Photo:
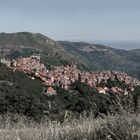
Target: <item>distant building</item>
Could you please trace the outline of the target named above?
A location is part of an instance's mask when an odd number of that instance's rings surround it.
[[[52,87],[48,87],[47,90],[47,95],[55,95],[56,93],[56,92]]]
[[[10,61],[5,59],[1,59],[1,63],[7,66],[8,67],[10,67],[11,63]]]
[[[33,59],[37,59],[35,60],[40,61],[41,57],[40,59],[40,55],[31,55],[30,58]]]

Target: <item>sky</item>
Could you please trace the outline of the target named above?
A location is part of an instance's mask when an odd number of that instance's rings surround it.
[[[82,41],[107,40],[112,41],[110,40],[121,41],[140,41],[140,0],[0,0],[0,32],[4,32],[8,33],[25,31],[32,32],[38,32],[43,34],[56,40],[77,40]]]

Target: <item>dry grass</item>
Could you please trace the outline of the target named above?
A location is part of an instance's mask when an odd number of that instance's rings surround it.
[[[87,118],[86,117],[82,117],[78,120],[74,119],[68,122],[66,120],[65,122],[61,124],[58,122],[50,122],[48,121],[43,123],[43,122],[39,124],[34,122],[28,121],[25,117],[17,115],[13,116],[12,120],[15,120],[15,123],[11,122],[11,118],[7,116],[4,117],[6,118],[0,117],[0,140],[139,140],[140,138],[140,115],[136,115],[124,114],[123,115],[107,116],[109,117],[95,119],[94,120],[92,116]]]

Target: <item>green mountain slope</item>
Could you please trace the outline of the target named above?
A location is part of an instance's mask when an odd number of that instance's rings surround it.
[[[14,33],[8,34],[4,33],[0,33],[0,56],[1,58],[4,57],[12,58],[29,56],[33,54],[41,54],[41,60],[49,67],[52,65],[66,64],[72,61],[74,61],[80,64],[81,64],[80,60],[76,59],[76,57],[72,55],[72,54],[65,50],[64,49],[61,45],[49,38],[41,34],[37,33],[20,32],[18,33]]]
[[[107,69],[124,71],[134,76],[139,77],[140,77],[140,62],[139,64],[140,58],[140,54],[138,50],[136,51],[128,51],[119,49],[115,49],[110,47],[105,46],[96,44],[92,44],[81,42],[75,42],[59,41],[59,45],[60,44],[65,47],[64,48],[65,50],[70,52],[78,57],[92,69],[95,70],[103,70]]]

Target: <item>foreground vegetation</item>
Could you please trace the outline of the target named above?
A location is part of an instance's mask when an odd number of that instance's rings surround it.
[[[42,83],[38,80],[33,80],[22,73],[18,72],[14,72],[6,68],[4,65],[0,64],[0,140],[140,140],[140,113],[139,115],[140,108],[140,87],[136,87],[134,91],[130,94],[126,96],[113,94],[103,95],[105,94],[99,94],[95,89],[91,88],[85,83],[76,82],[71,85],[71,91],[67,91],[58,87],[54,87],[57,91],[57,95],[49,96],[42,93],[44,89]],[[115,83],[110,80],[106,86],[109,87],[116,85],[123,88],[128,88],[121,82],[115,81]]]
[[[38,123],[35,122],[30,120],[30,121],[26,118],[22,116],[16,115],[12,116],[12,120],[14,119],[15,122],[11,121],[11,119],[10,115],[8,115],[4,117],[0,116],[0,139],[3,140],[139,140],[140,138],[140,114],[136,115],[129,114],[124,112],[121,116],[117,114],[113,116],[110,115],[103,118],[98,118],[94,119],[93,115],[91,115],[87,118],[88,117],[82,117],[81,116],[79,120],[73,118],[70,122],[66,120],[62,123],[54,121],[53,122],[49,121]]]
[[[43,93],[44,89],[42,83],[38,80],[33,80],[26,75],[22,73],[18,72],[14,72],[5,67],[4,65],[0,64],[0,114],[3,115],[9,112],[15,114],[21,114],[25,116],[38,122],[47,117],[52,120],[56,120],[62,122],[63,122],[64,118],[69,116],[70,119],[74,116],[78,117],[86,111],[88,117],[91,110],[96,117],[109,114],[113,115],[117,113],[121,114],[123,109],[124,110],[131,113],[138,112],[140,108],[140,103],[139,105],[140,97],[140,87],[135,88],[135,91],[126,96],[113,94],[104,95],[106,94],[100,94],[93,88],[91,88],[85,83],[76,82],[71,85],[71,91],[67,91],[59,87],[53,87],[57,90],[57,95],[49,96]],[[126,88],[123,82],[115,81],[116,82],[110,81],[104,86],[111,87],[116,85],[123,88]]]

